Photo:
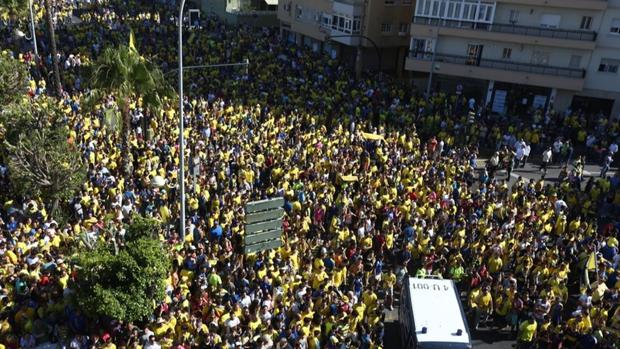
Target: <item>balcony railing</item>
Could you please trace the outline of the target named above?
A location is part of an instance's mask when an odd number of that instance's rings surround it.
[[[557,76],[580,79],[585,78],[585,69],[577,69],[544,65],[533,64],[513,62],[504,60],[484,59],[477,57],[442,54],[436,53],[434,60],[436,62],[440,62],[454,64],[475,66],[487,68],[512,71],[535,74]],[[413,50],[410,53],[409,58],[418,60],[431,61],[433,60],[433,53]]]
[[[417,24],[439,26],[451,28],[455,28],[477,30],[520,35],[533,36],[560,39],[587,41],[595,41],[597,37],[597,33],[593,31],[587,31],[545,28],[507,24],[492,23],[493,24],[441,19],[420,17],[413,17],[413,23]]]

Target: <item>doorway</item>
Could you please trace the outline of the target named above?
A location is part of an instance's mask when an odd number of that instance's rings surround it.
[[[610,116],[614,103],[614,99],[606,99],[590,97],[583,96],[579,96],[575,95],[572,100],[571,109],[574,111],[581,110],[587,114],[594,114],[601,113],[606,116]]]

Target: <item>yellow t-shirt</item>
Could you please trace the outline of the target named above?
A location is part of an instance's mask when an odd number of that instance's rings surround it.
[[[525,321],[520,325],[519,330],[519,337],[518,335],[519,340],[526,342],[532,342],[537,330],[537,322],[535,321],[534,320],[532,324],[530,321]]]

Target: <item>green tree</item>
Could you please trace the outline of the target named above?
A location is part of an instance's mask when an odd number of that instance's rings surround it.
[[[89,81],[93,89],[91,100],[98,100],[107,95],[115,95],[120,111],[120,120],[116,123],[120,125],[123,146],[125,150],[129,149],[131,125],[130,107],[131,99],[142,98],[145,108],[153,112],[158,112],[162,106],[162,97],[171,95],[172,90],[167,83],[159,67],[142,57],[135,48],[123,45],[116,48],[106,48],[91,68]],[[124,172],[129,175],[129,157],[124,155]],[[115,112],[108,115],[114,117]]]
[[[52,67],[54,75],[54,85],[57,96],[62,96],[62,88],[60,74],[55,30],[53,18],[54,14],[53,11],[54,9],[50,0],[44,0],[45,15],[47,31],[49,35],[49,39],[50,53],[52,57],[53,65]],[[26,19],[29,14],[30,1],[35,1],[33,0],[0,0],[0,9],[7,13],[13,21],[20,21]]]
[[[27,66],[23,63],[10,57],[4,55],[0,55],[0,106],[6,107],[8,105],[17,101],[25,95],[27,90],[28,73]]]
[[[13,191],[17,194],[32,197],[41,197],[46,203],[52,207],[51,211],[52,215],[56,213],[59,203],[72,197],[85,179],[86,173],[81,154],[75,146],[69,143],[66,129],[62,126],[34,129],[17,135],[15,143],[4,142],[8,155],[9,176]]]
[[[17,104],[25,94],[27,89],[27,79],[28,73],[25,65],[17,60],[5,55],[0,55],[0,143],[2,143],[6,138],[16,134],[16,123],[20,121],[18,109],[22,109],[26,108],[26,103]],[[4,151],[0,155],[1,159]]]
[[[29,0],[0,0],[0,14],[7,14],[11,22],[18,22],[27,17],[28,13]]]
[[[21,134],[28,133],[35,130],[52,127],[63,127],[55,125],[62,116],[62,112],[54,101],[44,97],[33,100],[29,99],[25,99],[3,106],[3,110],[0,113],[0,142],[7,142],[10,144],[16,144]],[[0,144],[0,150],[5,151],[1,153],[6,154],[4,144]]]
[[[132,216],[131,220],[131,224],[126,227],[126,233],[125,238],[130,241],[136,240],[142,238],[157,238],[161,230],[161,224],[156,220],[152,218],[143,217],[137,214]]]
[[[132,236],[127,234],[128,240],[116,255],[112,246],[105,244],[99,244],[94,250],[80,253],[77,258],[78,273],[75,288],[75,303],[91,317],[109,317],[128,322],[144,320],[152,314],[157,303],[164,299],[165,293],[165,280],[169,274],[170,262],[160,240],[137,235]],[[127,230],[147,231],[146,226],[151,225],[150,232],[158,229],[157,222],[153,220],[139,220],[140,227],[136,228],[131,225]]]

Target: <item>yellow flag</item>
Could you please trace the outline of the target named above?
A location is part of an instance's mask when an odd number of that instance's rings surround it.
[[[358,177],[353,175],[341,175],[341,177],[342,181],[347,182],[354,182],[358,181]]]
[[[135,38],[133,30],[130,31],[129,42],[129,48],[134,51],[138,51],[137,50],[135,46]]]
[[[586,266],[588,270],[595,270],[596,268],[596,260],[597,262],[596,253],[594,252],[592,252],[587,262],[587,264]]]
[[[375,134],[362,132],[362,137],[367,140],[371,140],[375,141],[379,140],[383,140],[385,138],[381,135]]]

